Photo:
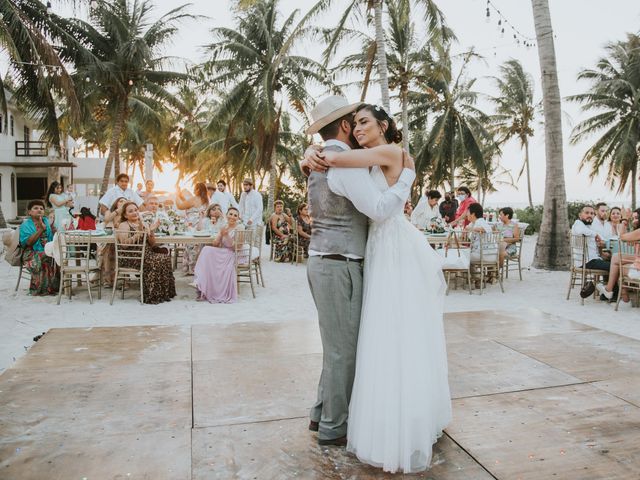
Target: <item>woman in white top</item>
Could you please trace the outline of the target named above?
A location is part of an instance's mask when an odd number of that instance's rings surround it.
[[[54,209],[54,226],[57,231],[64,231],[72,220],[73,218],[69,211],[73,206],[73,199],[63,192],[63,187],[59,182],[55,181],[50,184],[47,194],[46,199],[48,206]]]

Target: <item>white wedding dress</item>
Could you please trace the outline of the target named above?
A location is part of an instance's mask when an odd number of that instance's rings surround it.
[[[364,270],[364,285],[362,315],[358,342],[355,379],[350,403],[348,425],[348,450],[356,455],[360,461],[393,472],[402,471],[407,473],[425,470],[430,466],[433,445],[452,418],[443,318],[445,283],[441,268],[441,258],[429,245],[421,232],[411,225],[401,210],[386,221],[370,223]],[[371,176],[382,191],[388,188],[385,176],[380,167],[372,167]]]

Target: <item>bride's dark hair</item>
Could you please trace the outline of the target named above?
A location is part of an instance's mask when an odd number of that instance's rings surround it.
[[[369,104],[362,104],[355,110],[356,115],[359,111],[366,110],[372,114],[382,129],[384,121],[386,121],[388,125],[385,131],[383,128],[385,138],[388,143],[401,143],[403,138],[402,133],[397,127],[395,120],[380,106]]]

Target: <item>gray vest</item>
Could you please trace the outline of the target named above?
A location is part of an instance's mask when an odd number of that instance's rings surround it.
[[[312,172],[308,181],[308,191],[310,215],[313,219],[312,226],[312,231],[309,249],[314,251],[345,255],[350,254],[364,257],[368,232],[368,218],[356,209],[349,199],[335,194],[329,188],[326,173]],[[343,151],[339,146],[326,146],[324,150]]]

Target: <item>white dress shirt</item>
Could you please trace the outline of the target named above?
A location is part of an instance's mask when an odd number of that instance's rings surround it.
[[[252,225],[263,225],[263,201],[262,196],[259,192],[252,188],[248,193],[243,191],[241,195],[239,204],[240,216],[245,225],[247,225],[250,220]]]
[[[442,218],[440,213],[438,203],[433,208],[429,205],[427,196],[422,195],[416,207],[411,214],[411,223],[417,227],[423,230],[426,228],[432,218]]]
[[[573,235],[583,235],[587,237],[587,250],[586,263],[595,259],[601,259],[598,249],[595,237],[596,237],[597,233],[579,219],[577,219],[574,223],[571,230]],[[579,258],[574,258],[574,266],[581,267],[580,260]]]
[[[607,241],[613,236],[612,231],[611,225],[609,221],[601,221],[599,218],[595,217],[590,227],[589,228],[600,236],[603,241]]]
[[[129,188],[122,190],[119,185],[115,185],[114,187],[110,188],[100,200],[99,203],[107,207],[107,208],[111,208],[113,204],[118,198],[122,197],[130,201],[135,202],[138,207],[144,203],[143,200],[136,192]]]
[[[226,215],[228,208],[232,206],[240,210],[239,206],[233,195],[228,191],[223,192],[216,190],[212,195],[209,204],[210,205],[216,204],[220,205],[222,212]]]
[[[329,169],[327,173],[327,180],[330,190],[335,194],[346,198],[351,201],[356,209],[374,221],[380,222],[396,214],[402,214],[402,208],[409,195],[411,186],[415,178],[415,172],[409,169],[404,169],[395,185],[382,192],[371,177],[368,168],[334,168]],[[346,150],[350,150],[349,146],[337,140],[331,140],[326,141],[325,146],[336,145]],[[320,252],[309,250],[309,256],[332,254],[336,252]],[[354,258],[363,258],[356,255],[348,254],[347,257]]]

